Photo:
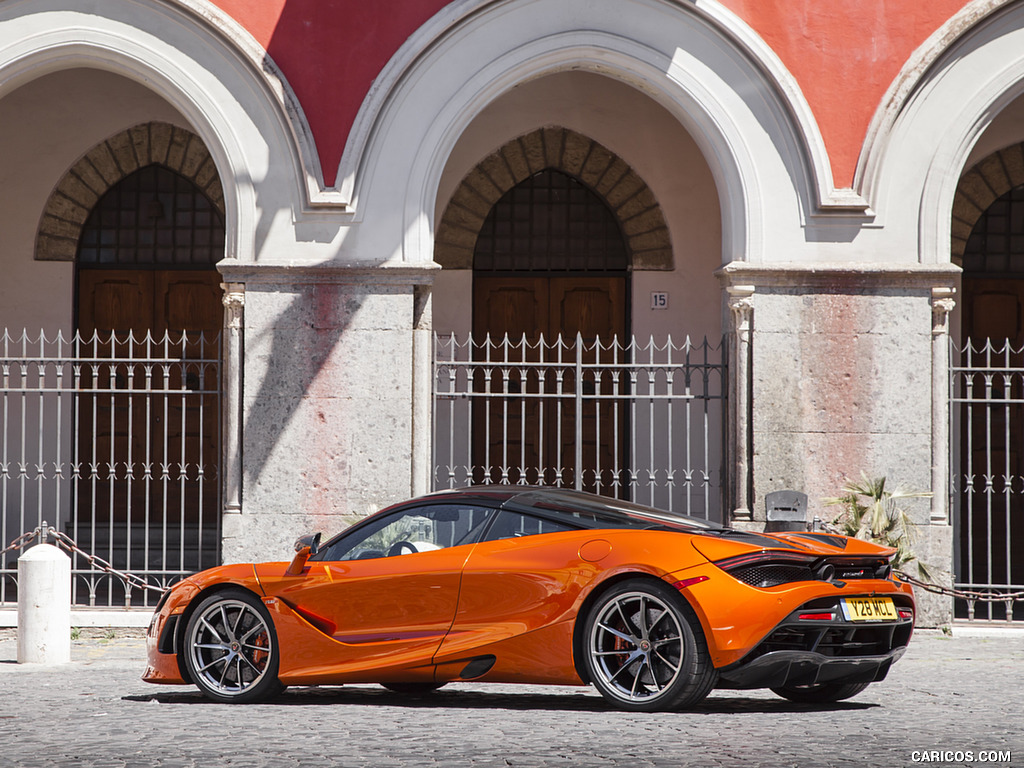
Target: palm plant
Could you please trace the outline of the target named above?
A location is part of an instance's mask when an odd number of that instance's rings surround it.
[[[901,570],[915,562],[920,579],[930,579],[931,575],[927,566],[917,558],[912,548],[915,525],[899,504],[903,499],[930,497],[930,492],[908,491],[899,487],[890,490],[886,489],[887,477],[871,478],[862,472],[860,482],[847,481],[839,497],[826,499],[825,504],[843,506],[843,511],[831,522],[842,534],[876,543],[896,549],[893,565],[894,569]]]

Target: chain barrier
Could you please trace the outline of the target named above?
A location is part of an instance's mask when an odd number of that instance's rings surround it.
[[[991,591],[964,591],[920,580],[901,571],[897,571],[899,578],[927,591],[963,599],[972,602],[1002,602],[1024,600],[1024,590],[1010,593]]]
[[[39,536],[40,532],[39,527],[33,531],[25,533],[13,540],[9,546],[0,551],[0,557],[4,556],[6,553],[15,549],[22,548]]]
[[[77,554],[88,562],[90,566],[107,574],[121,579],[129,589],[134,588],[153,591],[162,594],[166,588],[150,584],[140,577],[130,573],[116,569],[107,561],[80,548],[72,538],[52,526],[47,525],[44,521],[42,526],[37,527],[34,531],[25,533],[13,540],[11,544],[0,552],[0,557],[14,549],[23,547],[36,538],[42,537],[41,543],[45,543],[50,536],[55,539],[57,546],[65,550],[70,554]]]
[[[108,561],[82,550],[72,538],[50,526],[48,533],[56,538],[57,545],[71,553],[77,554],[85,559],[91,566],[120,579],[130,588],[135,588],[163,593],[165,588],[152,585],[140,577],[133,574],[115,569]]]
[[[48,536],[54,537],[59,547],[83,557],[92,566],[123,581],[130,587],[162,593],[165,588],[149,584],[139,576],[115,569],[108,561],[82,550],[72,538],[45,523],[39,527],[16,538],[7,547],[0,551],[0,557],[15,549],[21,548],[42,535],[45,529],[44,544]],[[981,602],[1003,602],[1009,604],[1024,599],[1024,590],[1011,593],[1005,593],[993,591],[965,591],[924,581],[898,570],[898,577],[918,588],[937,594],[963,599],[970,603]]]
[[[989,603],[1006,603],[1008,616],[1012,614],[1012,604],[1019,600],[1024,600],[1024,590],[1011,593],[998,592],[993,590],[979,591],[973,591],[961,590],[921,580],[897,569],[896,573],[900,578],[916,587],[932,593],[965,600],[969,605],[971,615],[973,615],[973,607],[976,602]],[[815,516],[813,529],[836,535],[846,535],[836,526]]]

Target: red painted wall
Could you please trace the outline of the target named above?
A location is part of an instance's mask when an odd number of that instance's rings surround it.
[[[749,23],[769,44],[796,79],[815,116],[831,159],[836,186],[850,186],[867,127],[885,92],[913,51],[954,13],[967,4],[967,0],[850,0],[844,3],[821,0],[722,0],[723,4]],[[332,186],[348,132],[371,84],[391,56],[416,29],[446,4],[445,0],[259,0],[213,0],[252,33],[284,73],[302,105],[315,138],[326,183]]]
[[[447,0],[261,0],[212,0],[250,32],[263,47],[284,74],[302,106],[315,139],[326,184],[332,186],[349,131],[360,107],[374,80],[390,58],[413,32],[447,4]]]
[[[968,0],[855,0],[843,3],[832,0],[722,0],[724,4],[749,23],[772,48],[797,81],[816,118],[832,162],[836,187],[851,186],[858,157],[870,122],[885,93],[913,51],[964,5]]]

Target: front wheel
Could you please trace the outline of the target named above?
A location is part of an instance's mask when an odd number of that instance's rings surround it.
[[[587,613],[584,638],[585,661],[592,682],[605,699],[621,709],[636,711],[661,711],[691,706],[702,700],[711,690],[717,677],[700,623],[689,604],[676,592],[666,585],[648,579],[631,579],[621,583],[599,598]]]
[[[269,612],[256,596],[244,590],[234,589],[208,596],[199,604],[188,623],[184,640],[185,663],[192,680],[206,696],[220,702],[247,703],[265,700],[281,692],[283,687],[278,680],[279,652],[276,634]]]
[[[831,703],[848,699],[860,693],[868,687],[869,683],[853,683],[849,684],[825,683],[816,685],[776,687],[771,689],[775,694],[792,701],[802,703]]]

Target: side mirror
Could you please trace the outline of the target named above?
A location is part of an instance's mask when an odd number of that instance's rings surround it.
[[[301,537],[295,542],[295,555],[285,573],[290,576],[297,576],[302,574],[305,565],[310,556],[318,552],[322,533],[318,533],[312,534],[308,534]]]
[[[310,556],[318,552],[322,534],[318,532],[313,534],[306,534],[295,541],[294,550],[297,553],[308,547]]]

